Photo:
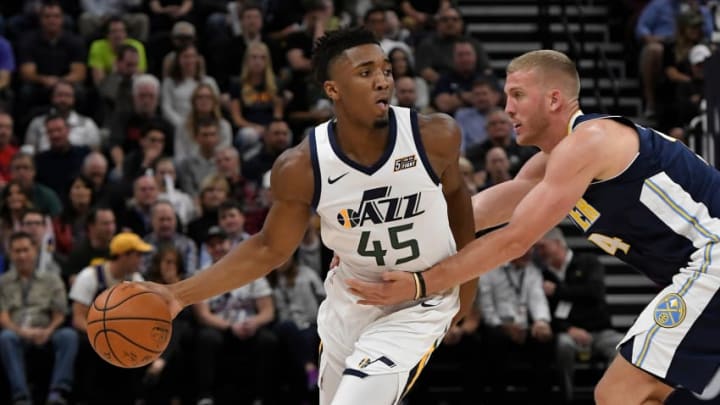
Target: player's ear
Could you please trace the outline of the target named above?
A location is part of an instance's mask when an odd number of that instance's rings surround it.
[[[323,87],[326,94],[328,98],[329,98],[334,102],[338,100],[339,96],[339,94],[336,82],[331,80],[328,80],[323,83]]]
[[[556,89],[554,89],[549,92],[548,98],[549,96],[549,107],[551,111],[556,111],[560,109],[562,105],[563,101],[563,96],[560,90]]]

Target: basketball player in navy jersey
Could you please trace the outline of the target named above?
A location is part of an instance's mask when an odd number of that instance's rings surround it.
[[[617,116],[583,115],[578,104],[580,85],[575,64],[562,53],[544,50],[525,53],[508,65],[505,91],[507,98],[506,110],[512,119],[519,144],[539,146],[542,151],[529,160],[515,179],[490,188],[472,197],[477,230],[507,223],[504,227],[489,233],[470,244],[458,254],[440,262],[423,274],[428,293],[439,291],[482,274],[522,254],[563,218],[569,216],[591,241],[607,252],[631,264],[664,288],[643,311],[620,344],[620,352],[596,387],[595,396],[597,404],[628,405],[716,403],[720,385],[720,293],[720,192],[720,173],[675,139]],[[350,290],[364,299],[359,302],[376,305],[389,304],[413,297],[416,289],[413,276],[402,272],[387,272],[380,283],[349,279]]]
[[[384,270],[395,268],[407,271],[421,271],[454,253],[473,239],[472,206],[458,164],[461,135],[458,126],[446,115],[419,116],[412,110],[388,105],[394,88],[390,62],[370,32],[363,30],[341,30],[327,35],[318,42],[313,58],[316,74],[327,95],[334,103],[336,118],[318,126],[296,147],[282,154],[272,167],[271,182],[274,201],[261,232],[238,244],[224,259],[194,276],[169,287],[148,284],[149,288],[166,295],[174,315],[184,306],[210,298],[264,276],[291,256],[301,241],[313,207],[320,216],[322,240],[342,258],[339,265],[330,272],[325,282],[328,297],[321,305],[318,316],[318,328],[322,343],[319,383],[321,404],[397,404],[416,380],[436,345],[441,341],[454,316],[458,318],[467,311],[475,298],[477,280],[466,283],[459,289],[453,286],[399,305],[370,307],[356,304],[357,298],[347,291],[345,280],[350,277],[379,281]]]

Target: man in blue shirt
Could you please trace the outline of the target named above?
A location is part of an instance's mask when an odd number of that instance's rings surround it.
[[[651,0],[643,10],[637,22],[635,33],[637,38],[642,43],[642,50],[640,56],[640,72],[643,84],[643,94],[645,101],[645,118],[652,118],[655,114],[655,87],[660,76],[663,57],[663,43],[673,40],[675,33],[676,17],[682,13],[690,10],[691,6],[680,0]],[[698,6],[699,10],[703,17],[703,31],[706,37],[710,37],[713,30],[713,23],[711,14],[706,6]]]

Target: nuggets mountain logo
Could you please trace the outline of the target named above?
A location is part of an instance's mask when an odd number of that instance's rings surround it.
[[[394,171],[396,172],[402,170],[411,168],[416,166],[417,162],[415,155],[403,157],[395,160],[394,165]]]
[[[373,224],[380,224],[414,217],[422,214],[426,211],[420,209],[421,192],[404,196],[394,197],[390,196],[392,187],[386,186],[364,191],[359,207],[342,209],[337,215],[337,219],[339,224],[348,229],[358,227],[362,227],[367,220]]]

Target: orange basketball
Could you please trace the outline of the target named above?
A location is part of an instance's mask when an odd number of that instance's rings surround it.
[[[89,309],[87,320],[87,334],[92,347],[103,359],[116,366],[126,368],[140,367],[150,363],[158,358],[168,345],[172,331],[172,321],[167,304],[162,297],[137,283],[120,283],[106,290],[99,295]]]

